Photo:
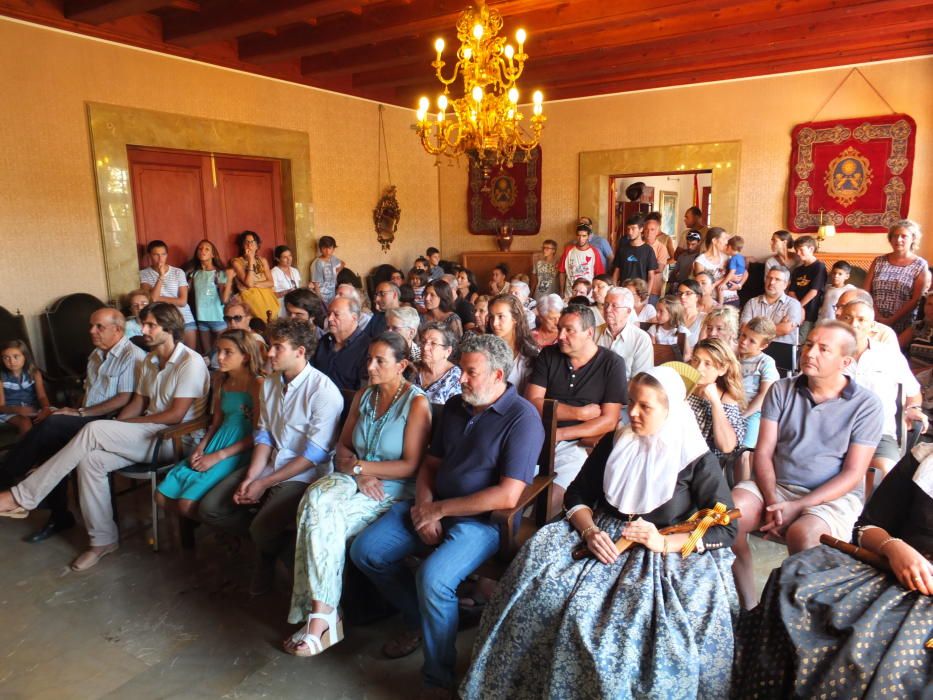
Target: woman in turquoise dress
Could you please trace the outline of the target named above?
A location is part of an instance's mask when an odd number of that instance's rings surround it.
[[[212,422],[190,457],[173,467],[159,487],[156,498],[162,508],[175,511],[188,518],[196,519],[199,500],[218,483],[245,464],[249,457],[252,446],[262,379],[259,374],[262,363],[258,343],[247,333],[241,330],[227,330],[218,338],[216,346],[220,371],[214,376]]]
[[[285,651],[296,656],[315,656],[342,639],[342,625],[337,608],[341,596],[347,543],[399,500],[413,498],[416,470],[424,454],[430,431],[431,416],[429,403],[422,390],[404,378],[409,365],[409,350],[406,340],[395,332],[385,332],[372,341],[368,351],[367,366],[369,385],[356,393],[336,447],[335,472],[318,480],[308,488],[299,507],[293,590],[288,620],[303,625],[283,643]]]

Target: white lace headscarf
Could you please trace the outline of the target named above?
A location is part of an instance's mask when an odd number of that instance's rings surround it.
[[[692,411],[686,402],[686,388],[680,375],[671,367],[659,366],[645,372],[660,383],[667,398],[669,409],[668,415],[660,430],[653,435],[637,436],[629,424],[622,425],[617,429],[612,450],[607,460],[603,484],[606,501],[623,514],[648,514],[672,498],[679,471],[710,450],[701,433]]]

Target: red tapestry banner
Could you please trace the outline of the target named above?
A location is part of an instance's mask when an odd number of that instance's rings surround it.
[[[467,192],[468,228],[473,234],[495,234],[503,226],[510,226],[514,235],[535,235],[540,231],[541,208],[541,146],[533,149],[527,158],[520,151],[512,167],[498,167],[493,169],[490,175],[487,188],[483,188],[484,182],[482,169],[471,162]]]
[[[838,232],[886,232],[889,226],[908,215],[916,130],[915,121],[905,113],[882,116],[799,124],[793,129],[788,198],[788,229],[794,232],[816,232],[820,223],[820,209],[824,209],[823,222],[835,225]]]

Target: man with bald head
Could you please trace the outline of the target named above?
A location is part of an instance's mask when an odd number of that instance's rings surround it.
[[[738,482],[732,492],[735,505],[743,513],[733,548],[736,558],[733,568],[741,605],[750,610],[756,603],[752,558],[747,539],[749,533],[758,529],[768,537],[785,540],[791,554],[817,546],[823,533],[847,541],[862,507],[862,487],[869,464],[882,437],[883,413],[881,402],[875,394],[858,384],[845,373],[853,364],[857,350],[856,336],[850,326],[835,320],[818,321],[801,347],[801,375],[776,381],[770,386],[761,409],[760,430],[753,461],[753,480]]]
[[[34,466],[44,463],[68,443],[86,423],[114,415],[129,402],[135,388],[135,380],[139,366],[146,352],[130,342],[124,335],[125,318],[117,309],[103,308],[91,314],[89,331],[94,348],[88,360],[84,397],[80,408],[59,408],[39,423],[14,445],[0,464],[0,490],[10,489]],[[26,542],[37,543],[73,526],[75,521],[67,506],[67,482],[63,481],[44,499],[42,506],[51,510],[51,516],[45,526],[26,538]]]
[[[897,335],[890,327],[880,323],[875,320],[868,329],[867,334],[873,343],[887,346],[900,352],[900,347]],[[845,292],[839,298],[835,307],[837,312],[845,306],[850,303],[857,300],[865,304],[873,306],[874,302],[872,296],[868,291],[860,289],[853,289]]]
[[[328,377],[341,389],[357,390],[364,384],[363,380],[366,369],[366,356],[371,336],[360,325],[360,306],[356,299],[338,296],[329,304],[328,311],[326,333],[320,340],[314,355],[313,366]]]

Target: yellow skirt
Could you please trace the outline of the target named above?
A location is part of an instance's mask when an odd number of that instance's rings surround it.
[[[260,288],[254,287],[240,291],[239,295],[243,302],[248,306],[251,313],[254,317],[266,323],[279,317],[280,310],[279,300],[272,288]]]

